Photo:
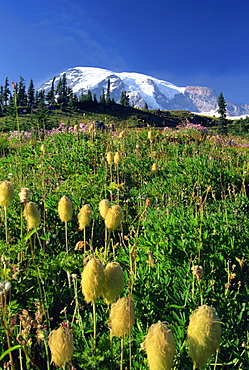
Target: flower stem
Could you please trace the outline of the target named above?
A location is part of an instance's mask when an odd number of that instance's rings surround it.
[[[97,341],[97,325],[96,310],[96,305],[94,301],[93,303],[93,315],[94,331],[94,355],[96,355]]]
[[[68,232],[67,225],[67,221],[65,221],[65,235],[66,249],[66,254],[68,257]]]
[[[5,232],[6,240],[6,244],[8,244],[8,232],[7,217],[7,208],[8,207],[4,206],[5,221]]]
[[[124,369],[123,368],[123,364],[124,352],[124,336],[122,336],[121,341],[121,349],[120,364],[120,370]]]

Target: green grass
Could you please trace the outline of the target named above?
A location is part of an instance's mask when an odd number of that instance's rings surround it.
[[[94,352],[92,305],[85,303],[80,284],[84,261],[83,249],[75,249],[78,242],[84,239],[83,232],[78,229],[77,215],[83,204],[90,204],[93,210],[93,220],[86,230],[87,258],[91,257],[90,246],[104,265],[114,260],[119,262],[124,272],[125,286],[122,296],[132,296],[135,309],[136,320],[130,338],[125,338],[123,368],[142,369],[148,369],[146,354],[140,347],[150,326],[159,320],[167,322],[174,335],[176,346],[173,369],[192,369],[193,365],[188,353],[186,334],[190,314],[202,303],[215,307],[222,322],[222,339],[217,359],[214,355],[205,369],[247,369],[249,347],[248,316],[249,200],[248,149],[231,143],[227,139],[218,141],[212,137],[197,130],[154,130],[152,143],[148,138],[148,128],[130,129],[131,121],[121,126],[124,117],[114,118],[109,116],[106,121],[113,120],[116,127],[124,128],[124,138],[120,139],[116,133],[108,132],[85,133],[74,131],[42,135],[34,131],[31,136],[20,142],[18,138],[7,141],[6,135],[1,136],[0,179],[11,181],[15,188],[15,196],[7,211],[9,241],[5,243],[4,210],[0,206],[0,246],[1,252],[0,281],[11,282],[11,293],[3,290],[1,306],[0,335],[0,354],[19,344],[23,346],[23,351],[16,349],[11,352],[16,369],[54,369],[47,344],[48,334],[66,320],[73,329],[74,345],[73,366],[77,369],[118,369],[120,361],[120,340],[114,336],[110,347],[110,331],[108,327],[109,309],[101,297],[96,301],[97,325],[97,348]],[[121,206],[123,214],[122,224],[108,239],[108,255],[106,261],[104,256],[105,236],[104,219],[99,215],[98,204],[104,197]],[[30,199],[37,204],[41,214],[41,224],[35,232],[27,232],[23,211],[18,195],[22,187],[28,187],[32,193]],[[58,217],[58,201],[65,194],[72,200],[74,212],[72,220],[68,222],[69,255],[66,254],[65,226]],[[77,113],[53,114],[46,123],[48,129],[58,117],[58,122],[70,120],[70,125],[95,119],[103,120],[103,115],[93,114],[78,118]],[[117,183],[117,166],[112,165],[112,179],[106,157],[108,151],[121,151],[122,159],[118,166],[119,179]],[[201,265],[205,273],[199,284],[191,269],[194,265]],[[20,117],[20,127],[30,126],[30,117]],[[29,326],[22,319],[26,309],[32,321]],[[1,369],[10,358],[7,353],[0,361]],[[153,163],[157,163],[159,170],[155,173],[150,170]],[[41,144],[45,145],[45,152],[40,151]],[[8,125],[15,127],[15,120]]]

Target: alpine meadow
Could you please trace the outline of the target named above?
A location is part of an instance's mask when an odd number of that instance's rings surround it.
[[[1,256],[0,279],[0,369],[21,370],[85,369],[184,370],[245,370],[249,369],[249,285],[249,118],[229,120],[226,116],[226,101],[221,93],[218,101],[221,117],[206,117],[186,111],[149,110],[147,104],[141,110],[130,106],[128,93],[124,91],[119,105],[104,90],[99,101],[88,92],[77,98],[66,86],[66,82],[61,78],[57,87],[52,85],[46,95],[42,90],[35,93],[32,83],[26,95],[24,83],[13,84],[13,95],[8,88],[8,80],[1,90],[0,141],[0,242]]]

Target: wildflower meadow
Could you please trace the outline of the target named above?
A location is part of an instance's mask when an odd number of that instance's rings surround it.
[[[160,129],[149,127],[140,128],[117,125],[107,130],[99,130],[85,117],[72,124],[63,122],[54,127],[19,127],[0,134],[0,244],[1,254],[0,279],[0,368],[13,370],[92,369],[176,370],[206,369],[249,370],[249,290],[249,140],[245,137],[221,136],[200,124],[182,123],[175,128],[165,127]]]

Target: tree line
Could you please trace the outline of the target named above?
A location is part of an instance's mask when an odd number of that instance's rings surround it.
[[[47,105],[56,105],[69,106],[73,108],[80,106],[83,103],[91,103],[109,106],[116,104],[110,93],[110,80],[108,78],[106,92],[104,88],[98,101],[96,94],[92,94],[90,90],[85,93],[82,92],[80,95],[75,94],[70,86],[67,85],[66,74],[63,74],[55,86],[55,81],[56,77],[54,77],[51,83],[50,89],[46,92],[42,89],[36,90],[32,78],[27,89],[26,87],[24,78],[20,76],[20,79],[18,83],[11,83],[13,91],[11,91],[8,76],[5,80],[5,84],[0,86],[0,109],[3,113],[5,107],[14,105],[15,104],[19,107],[26,107],[30,108],[35,107],[43,107]],[[130,106],[130,102],[129,95],[123,90],[120,97],[119,104],[125,106]]]

